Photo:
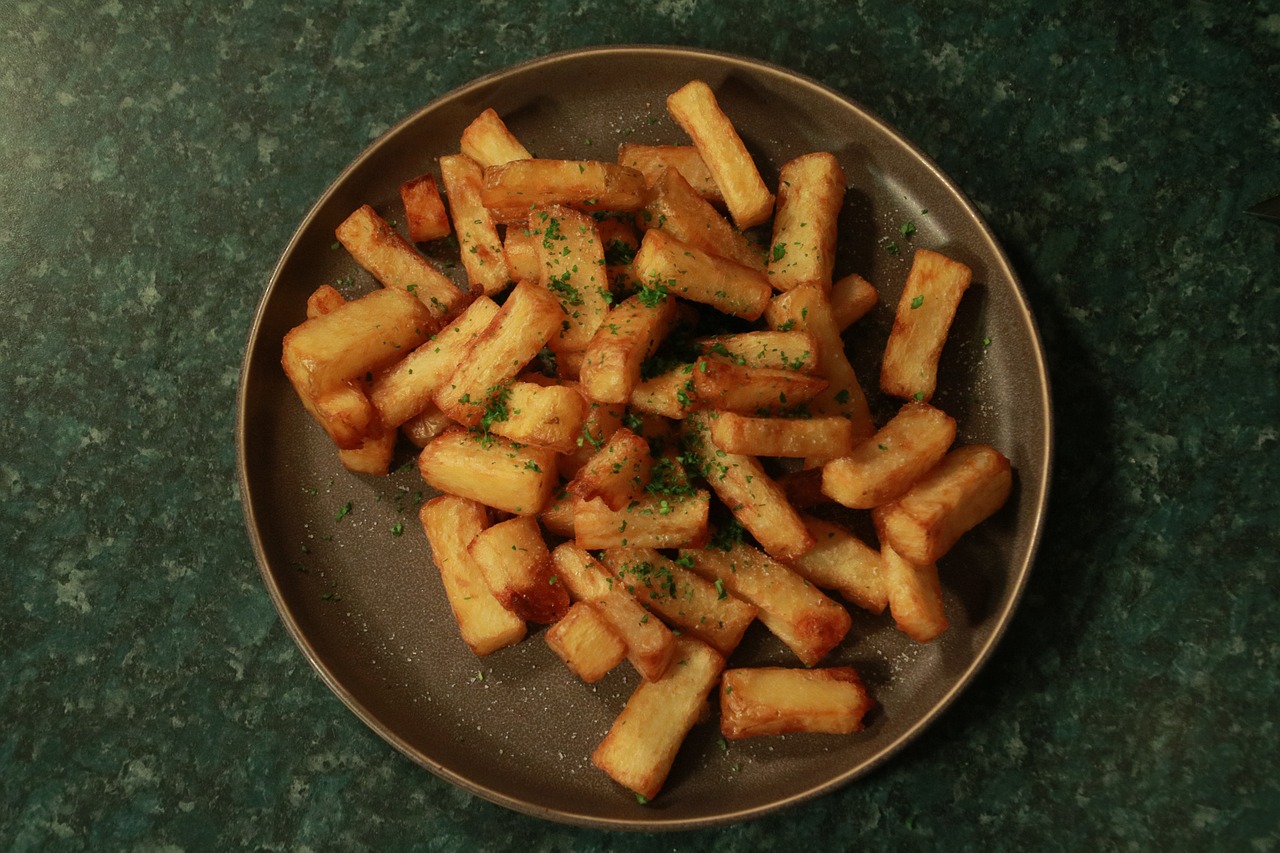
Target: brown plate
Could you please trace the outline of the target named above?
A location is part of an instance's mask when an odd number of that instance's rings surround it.
[[[425,768],[481,797],[535,816],[587,826],[650,830],[705,826],[756,817],[842,786],[886,760],[939,715],[981,667],[1010,619],[1025,583],[1041,530],[1050,470],[1050,403],[1042,348],[1025,298],[1005,256],[971,204],[925,155],[857,104],[809,79],[760,62],[710,52],[659,47],[624,47],[561,53],[485,77],[442,97],[399,124],[358,157],[311,209],[282,255],[260,304],[243,366],[239,399],[238,454],[246,521],[267,589],[293,638],[338,697],[383,738]],[[399,219],[398,184],[435,168],[437,156],[456,151],[461,130],[483,108],[492,106],[535,155],[612,160],[620,140],[680,144],[685,138],[664,111],[665,96],[694,77],[710,83],[772,185],[780,164],[801,153],[823,149],[837,154],[849,179],[836,274],[858,270],[881,289],[881,305],[846,336],[852,357],[868,391],[874,391],[879,359],[914,246],[938,249],[970,265],[975,273],[944,354],[936,403],[959,420],[961,441],[989,441],[1011,458],[1016,472],[1014,496],[1001,512],[965,537],[940,564],[951,627],[939,640],[921,647],[899,634],[888,617],[855,612],[851,636],[829,659],[857,667],[880,704],[864,732],[847,737],[792,735],[721,744],[715,724],[694,727],[659,798],[645,806],[590,765],[589,757],[638,681],[625,664],[593,687],[575,680],[538,636],[482,660],[471,654],[460,638],[415,512],[426,489],[412,464],[383,479],[346,474],[321,429],[306,415],[279,368],[280,343],[286,331],[304,319],[306,296],[321,283],[339,282],[349,295],[373,288],[373,281],[334,245],[334,227],[362,202]],[[782,646],[754,625],[733,663],[793,663]],[[896,407],[872,395],[880,422]],[[909,221],[918,229],[908,240],[899,231]]]

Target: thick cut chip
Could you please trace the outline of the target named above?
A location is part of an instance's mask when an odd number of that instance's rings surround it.
[[[724,659],[714,649],[693,638],[682,637],[677,640],[675,660],[660,680],[642,682],[632,695],[607,735],[592,754],[592,763],[622,786],[647,799],[656,797],[669,773],[681,744],[704,710],[707,698],[724,666]]]
[[[682,563],[668,559],[653,548],[628,547],[605,550],[602,561],[615,575],[615,585],[620,585],[641,604],[684,632],[704,641],[728,659],[758,612],[755,606],[727,592],[723,585],[717,585],[694,572]]]
[[[818,587],[837,591],[847,600],[866,610],[877,614],[883,612],[888,600],[881,555],[840,525],[810,516],[802,516],[802,520],[815,541],[814,547],[800,558],[790,561],[790,566]]]
[[[877,304],[878,294],[874,286],[857,274],[851,274],[836,281],[832,286],[830,294],[830,302],[837,327],[842,331],[867,314]]]
[[[937,567],[935,563],[916,565],[903,558],[888,543],[882,543],[881,553],[889,608],[898,628],[918,642],[929,642],[945,631],[948,625],[943,602]]]
[[[559,332],[550,342],[551,348],[558,353],[584,351],[609,312],[612,300],[604,264],[603,248],[592,217],[561,205],[536,209],[528,219],[528,226],[534,238],[539,258],[539,284],[557,298],[563,310]]]
[[[539,281],[541,265],[537,249],[537,241],[532,232],[527,226],[511,225],[506,228],[503,241],[504,255],[511,279],[515,281]]]
[[[773,226],[773,237],[769,257],[769,280],[773,287],[784,291],[803,285],[813,285],[827,292],[831,289],[836,247],[837,221],[845,191],[845,174],[834,156],[826,151],[804,155],[786,163],[780,172],[776,214]]]
[[[644,210],[637,218],[637,224],[646,230],[656,228],[662,230],[678,240],[712,254],[727,258],[762,272],[766,269],[765,253],[736,229],[675,170],[667,170],[655,183]]]
[[[510,131],[504,122],[492,108],[488,108],[478,115],[463,131],[460,141],[460,150],[483,167],[503,165],[514,160],[530,159],[531,155],[528,151]]]
[[[400,193],[406,217],[406,224],[410,240],[414,242],[423,242],[447,237],[451,232],[450,222],[434,176],[427,173],[400,184]]]
[[[699,195],[710,201],[724,203],[723,194],[696,148],[691,145],[674,146],[670,145],[648,145],[632,143],[624,143],[619,146],[618,163],[636,169],[644,174],[648,185],[652,187],[666,169],[676,169]]]
[[[757,607],[758,617],[770,631],[789,647],[806,666],[814,666],[843,640],[851,626],[851,617],[844,607],[821,592],[799,574],[753,547],[738,542],[681,552],[681,558],[690,562],[694,571]]]
[[[633,264],[634,273],[644,287],[710,306],[723,313],[749,320],[760,318],[773,294],[767,278],[757,271],[735,261],[708,253],[693,245],[680,242],[659,228],[646,231]]]
[[[522,282],[514,288],[499,312],[475,341],[447,380],[438,387],[433,396],[435,404],[452,418],[465,426],[474,427],[480,424],[492,396],[529,364],[543,347],[557,332],[562,314],[559,304],[551,293],[530,282]]]
[[[633,391],[629,403],[632,408],[638,411],[677,420],[684,418],[696,402],[697,396],[693,374],[694,363],[677,365],[640,383]]]
[[[567,480],[572,480],[580,469],[600,450],[604,447],[615,431],[621,427],[626,407],[622,405],[605,403],[591,399],[577,383],[566,383],[566,387],[572,387],[583,397],[586,407],[585,417],[578,435],[575,440],[576,447],[559,457],[558,465],[561,476]]]
[[[585,501],[600,499],[612,510],[622,510],[633,501],[641,497],[649,481],[652,459],[648,441],[623,427],[612,434],[607,444],[580,469],[568,487],[570,493]]]
[[[840,458],[829,461],[823,467],[823,492],[832,499],[851,508],[870,509],[898,498],[943,458],[954,440],[956,429],[955,421],[942,411],[922,402],[907,402],[892,419],[873,436]]]
[[[358,448],[346,449],[339,449],[338,454],[339,460],[345,469],[352,472],[375,476],[386,476],[389,472],[398,434],[396,430],[387,428],[377,437],[366,437]]]
[[[548,645],[573,673],[586,682],[592,683],[600,679],[626,658],[627,650],[626,644],[599,610],[584,600],[573,603],[566,615],[546,632],[545,638]]]
[[[1012,488],[1012,473],[1009,460],[994,448],[986,445],[969,445],[955,449],[897,500],[876,509],[873,514],[883,546],[887,542],[904,558],[917,565],[927,565],[940,559],[962,535],[997,511],[1007,500]]]
[[[322,285],[307,298],[307,318],[312,319],[332,312],[342,305],[347,301],[336,289],[329,285]]]
[[[799,458],[848,453],[852,450],[852,426],[847,418],[839,416],[821,416],[810,418],[781,418],[748,416],[729,411],[722,411],[710,422],[711,438],[716,446],[731,453],[770,457]]]
[[[745,367],[730,361],[712,357],[703,357],[698,360],[692,373],[695,392],[699,407],[745,413],[767,414],[790,410],[819,396],[829,386],[826,379],[785,369],[759,368]]]
[[[615,580],[606,568],[582,548],[572,543],[564,543],[555,549],[551,557],[558,577],[576,601],[586,601],[596,607],[627,645],[627,657],[642,677],[649,681],[660,679],[670,665],[675,649],[675,637],[660,620],[652,618]]]
[[[798,558],[814,546],[814,542],[795,509],[788,503],[784,491],[766,474],[756,457],[732,453],[716,448],[709,435],[709,424],[713,413],[693,412],[686,420],[686,438],[689,448],[695,455],[707,482],[740,523],[749,531],[769,554],[784,560]]]
[[[484,656],[521,641],[526,635],[526,622],[502,606],[489,590],[481,570],[466,549],[470,542],[489,525],[488,510],[479,503],[447,494],[433,499],[421,507],[420,518],[462,639],[477,656]]]
[[[646,198],[646,185],[643,173],[614,163],[585,160],[523,159],[485,168],[482,200],[497,222],[509,224],[526,222],[532,209],[539,206],[564,205],[586,211],[635,211],[643,208]]]
[[[694,80],[667,97],[667,108],[671,116],[689,135],[724,196],[725,202],[738,228],[744,230],[766,222],[773,212],[774,196],[770,193],[752,159],[731,121],[720,108],[710,87],[704,81]]]
[[[337,238],[359,265],[366,269],[385,287],[404,290],[417,297],[438,320],[450,315],[466,301],[467,293],[442,274],[403,237],[394,230],[368,205],[363,205],[351,214],[335,231]]]
[[[363,389],[363,377],[392,364],[426,339],[436,326],[424,305],[399,290],[384,289],[336,306],[327,313],[308,319],[287,333],[282,344],[282,366],[307,410],[315,417],[340,449],[356,449],[368,438],[381,436],[382,426]]]
[[[807,374],[815,373],[819,366],[817,357],[818,347],[815,337],[806,331],[781,331],[762,330],[700,338],[695,342],[705,355],[722,357],[742,367],[790,370]]]
[[[479,426],[484,429],[518,443],[550,448],[561,454],[575,450],[587,412],[587,404],[575,389],[561,385],[545,385],[535,382],[515,381],[493,395]]]
[[[706,542],[710,497],[706,490],[698,490],[691,495],[665,497],[648,493],[619,510],[612,510],[600,500],[577,501],[574,508],[574,531],[577,542],[585,548],[623,547],[629,545],[659,548],[694,547]]]
[[[430,339],[412,351],[403,359],[377,375],[370,389],[369,397],[386,427],[396,427],[428,409],[436,410],[431,397],[451,375],[477,338],[488,326],[500,310],[498,305],[486,296],[480,296],[451,322]]]
[[[472,290],[490,295],[499,293],[507,288],[511,279],[502,243],[492,218],[480,199],[483,176],[483,168],[465,154],[441,156],[439,163],[458,242],[461,260]]]
[[[555,453],[552,449],[516,444],[500,437],[481,435],[455,429],[432,440],[419,456],[419,469],[426,483],[442,492],[470,498],[493,508],[519,515],[536,515],[548,505],[557,483]]]
[[[504,607],[523,619],[540,624],[551,624],[564,616],[570,605],[568,594],[552,570],[551,559],[536,518],[521,516],[492,525],[475,536],[468,546],[468,552],[480,567],[490,591]]]
[[[912,267],[898,304],[893,326],[888,339],[882,364],[880,386],[883,392],[906,399],[930,401],[936,387],[937,369],[942,350],[961,298],[971,283],[972,273],[969,267],[936,252],[920,249],[915,254]]]
[[[676,316],[675,300],[669,299],[648,300],[644,294],[638,294],[622,301],[609,312],[588,343],[580,371],[580,381],[584,390],[592,399],[610,403],[626,403],[641,379],[641,368],[644,360],[653,354],[664,337],[669,333]]]
[[[726,738],[733,739],[793,732],[848,734],[862,730],[864,716],[875,705],[855,670],[849,666],[809,670],[775,667],[725,670],[720,686],[721,732]]]

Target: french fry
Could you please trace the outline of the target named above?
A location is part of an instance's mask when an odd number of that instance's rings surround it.
[[[536,515],[548,504],[557,484],[554,450],[526,445],[519,446],[501,437],[478,435],[456,429],[437,436],[419,455],[419,469],[425,481],[438,491],[469,498],[499,510],[519,515]]]
[[[504,255],[511,279],[515,281],[535,281],[539,280],[541,267],[536,245],[536,239],[528,226],[510,225],[506,228],[503,240]]]
[[[873,517],[883,545],[887,541],[898,554],[917,566],[931,564],[941,558],[963,534],[996,512],[1006,501],[1012,489],[1012,473],[1009,460],[994,448],[986,445],[968,445],[951,450],[941,462],[915,483],[902,497],[873,511]]]
[[[752,456],[730,453],[717,449],[711,440],[709,424],[715,414],[699,411],[686,418],[686,438],[690,449],[696,456],[708,483],[741,524],[749,531],[770,555],[784,560],[798,558],[813,547],[814,542],[795,510],[787,502],[784,492],[765,472],[757,460]]]
[[[637,224],[644,229],[658,228],[685,244],[694,246],[708,253],[730,259],[763,273],[766,268],[764,252],[736,229],[675,170],[667,170],[656,180],[644,209],[637,218]]]
[[[745,600],[757,607],[760,621],[808,666],[814,666],[843,640],[851,626],[851,617],[845,608],[825,595],[796,572],[753,547],[738,542],[720,546],[715,545],[700,549],[682,549],[680,557],[691,561],[693,571],[714,582],[719,582],[728,592]]]
[[[308,297],[307,304],[307,318],[311,319],[331,313],[347,301],[335,288],[327,284],[321,286]]]
[[[468,551],[481,570],[489,589],[501,605],[524,620],[541,624],[550,624],[562,618],[569,609],[568,593],[552,570],[551,559],[536,519],[528,516],[520,516],[493,525],[478,533],[468,545]]]
[[[783,411],[805,403],[819,396],[828,386],[827,380],[785,369],[755,368],[741,366],[726,360],[703,357],[696,362],[692,375],[698,405],[705,408],[748,413]]]
[[[357,449],[367,437],[378,437],[382,428],[376,413],[362,389],[353,381],[389,365],[418,345],[435,329],[435,323],[425,306],[402,291],[386,289],[374,291],[361,298],[343,303],[328,313],[307,320],[287,333],[282,344],[282,366],[306,408],[321,424],[340,449]]]
[[[563,310],[559,332],[550,342],[551,349],[559,353],[584,351],[609,312],[612,299],[604,266],[603,248],[591,217],[562,205],[535,209],[528,221],[539,257],[539,281],[541,286],[556,297]]]
[[[418,298],[436,319],[442,319],[452,314],[466,301],[468,294],[441,273],[406,240],[395,231],[368,205],[363,205],[351,214],[335,231],[338,240],[357,262],[386,287],[404,290]]]
[[[388,474],[394,451],[398,434],[394,428],[383,429],[381,435],[366,437],[358,448],[338,450],[338,458],[345,469],[352,472],[375,476],[384,476]]]
[[[847,454],[853,450],[852,427],[847,418],[839,416],[820,416],[807,419],[745,416],[731,411],[722,411],[710,424],[711,439],[716,446],[731,453],[770,457],[798,458]]]
[[[850,274],[834,282],[831,288],[829,299],[837,327],[842,332],[869,312],[877,304],[878,294],[874,286],[857,274]]]
[[[767,321],[773,329],[800,329],[810,332],[817,341],[820,372],[829,382],[828,387],[812,401],[811,407],[815,413],[846,416],[853,425],[855,445],[871,436],[875,430],[868,403],[848,357],[828,300],[820,288],[809,286],[800,286],[774,297],[765,314]]]
[[[577,500],[566,492],[560,492],[552,501],[538,516],[539,520],[547,531],[556,536],[567,538],[574,538],[574,506]]]
[[[597,608],[626,644],[628,659],[645,680],[654,681],[662,677],[671,663],[676,647],[674,635],[660,620],[650,618],[647,612],[615,582],[609,571],[582,548],[572,543],[563,543],[553,551],[552,560],[558,578],[567,588],[576,601],[587,601]]]
[[[805,554],[789,563],[792,568],[819,588],[838,591],[845,599],[864,609],[877,614],[883,612],[888,600],[881,555],[840,525],[810,516],[802,516],[802,520],[815,542],[815,546]]]
[[[692,495],[665,497],[648,493],[617,511],[611,510],[601,500],[577,501],[573,507],[575,540],[584,548],[624,547],[629,545],[659,548],[694,547],[706,542],[709,507],[709,492],[698,490]]]
[[[574,450],[586,416],[587,404],[575,389],[560,385],[544,385],[532,382],[515,381],[491,396],[489,406],[481,420],[481,426],[493,433],[519,443],[544,447],[563,453]]]
[[[633,264],[634,274],[643,284],[691,301],[708,305],[724,313],[750,320],[759,318],[769,303],[772,291],[767,279],[755,270],[729,259],[710,254],[692,245],[683,243],[658,228],[646,231]]]
[[[629,403],[632,408],[638,411],[674,419],[683,419],[696,402],[697,396],[693,375],[694,363],[675,365],[666,371],[641,382],[632,392]]]
[[[785,291],[801,285],[816,286],[825,292],[831,290],[836,246],[837,220],[845,192],[845,175],[834,155],[827,152],[804,154],[786,163],[781,169],[769,262],[769,281],[774,288]]]
[[[971,282],[972,273],[969,267],[935,252],[922,249],[916,251],[911,270],[901,296],[882,362],[880,385],[882,391],[901,398],[928,401],[936,390],[937,367],[946,338],[961,298]]]
[[[956,427],[954,419],[924,402],[907,402],[893,418],[872,437],[823,466],[823,491],[830,498],[850,508],[870,509],[898,498],[945,456],[955,437]]]
[[[849,666],[809,670],[774,667],[727,669],[723,674],[720,687],[721,731],[726,738],[733,739],[793,732],[847,734],[862,730],[865,714],[875,706],[855,670]]]
[[[645,177],[638,171],[612,163],[584,160],[523,159],[485,168],[482,200],[497,222],[509,224],[526,222],[532,209],[541,206],[564,205],[587,211],[635,211],[643,208],[646,198]]]
[[[647,145],[631,143],[623,143],[619,146],[618,163],[637,170],[644,174],[648,186],[652,187],[666,169],[675,169],[702,198],[724,204],[724,196],[698,150],[693,145]]]
[[[732,123],[720,108],[712,90],[705,82],[694,80],[667,97],[667,109],[672,117],[689,135],[724,196],[726,204],[738,229],[745,230],[765,222],[773,212],[774,198],[765,185],[755,164]]]
[[[641,604],[684,632],[699,638],[728,659],[758,612],[755,606],[728,593],[722,585],[718,586],[679,563],[668,559],[652,548],[627,547],[604,550],[602,562],[615,576],[615,586],[620,585]]]
[[[429,408],[433,409],[432,396],[450,376],[478,337],[489,325],[500,310],[498,305],[486,296],[480,296],[438,333],[408,354],[405,358],[376,375],[370,389],[369,397],[384,425],[390,428],[396,427]]]
[[[925,643],[934,639],[947,629],[948,621],[945,613],[937,567],[935,563],[915,565],[902,557],[888,544],[882,541],[881,550],[889,609],[898,628],[918,642]]]
[[[645,440],[628,429],[622,428],[614,432],[605,446],[580,469],[568,487],[569,492],[584,501],[599,499],[612,511],[623,510],[631,501],[639,499],[649,481],[652,462],[649,446]]]
[[[579,385],[567,383],[567,387],[572,387],[583,397],[586,407],[585,417],[581,428],[575,440],[576,447],[561,455],[558,460],[558,466],[561,476],[568,480],[572,480],[580,469],[601,449],[621,426],[625,409],[623,405],[605,403],[590,399]]]
[[[640,381],[642,362],[654,353],[662,339],[669,333],[676,315],[675,300],[663,298],[654,301],[645,294],[638,294],[624,300],[612,308],[587,344],[579,377],[583,389],[592,399],[610,403],[626,403]]]
[[[630,698],[608,733],[592,754],[592,762],[622,786],[647,799],[656,797],[667,777],[681,744],[702,713],[709,693],[724,666],[724,659],[712,648],[694,638],[682,637],[677,640],[675,661],[659,681],[643,681]]]
[[[481,189],[483,182],[483,169],[477,162],[463,154],[440,156],[439,163],[460,250],[460,257],[472,291],[493,295],[507,289],[511,278],[502,244],[491,216],[481,201]]]
[[[548,645],[570,670],[587,683],[595,683],[626,658],[627,649],[626,644],[599,610],[585,601],[578,601],[572,605],[566,615],[546,632],[545,638]]]
[[[818,347],[815,337],[806,331],[773,331],[763,330],[699,338],[695,342],[705,355],[722,357],[738,365],[751,368],[785,369],[807,374],[815,373],[819,366],[817,355]]]
[[[522,282],[514,288],[497,314],[460,361],[448,380],[440,384],[433,394],[433,400],[440,409],[464,426],[473,427],[479,425],[492,395],[522,370],[557,332],[562,315],[559,303],[551,293],[531,282]]]
[[[489,525],[488,511],[481,504],[462,498],[445,495],[430,500],[420,509],[420,518],[462,639],[477,656],[484,656],[523,640],[527,630],[525,622],[502,606],[489,590],[481,570],[467,550],[468,543]]]
[[[423,242],[445,238],[452,232],[448,216],[433,175],[425,174],[401,183],[399,191],[404,209],[409,239],[414,242]]]
[[[530,159],[531,155],[528,151],[510,131],[504,122],[492,108],[488,108],[478,115],[464,130],[460,139],[461,152],[484,167],[501,165],[514,160]]]
[[[413,444],[420,449],[425,447],[431,440],[454,426],[454,422],[432,405],[403,423],[400,428],[400,432]]]

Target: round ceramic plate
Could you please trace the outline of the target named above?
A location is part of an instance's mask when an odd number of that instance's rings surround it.
[[[271,278],[252,329],[241,380],[238,439],[241,485],[247,523],[268,591],[297,644],[340,699],[390,744],[432,772],[481,797],[539,817],[587,826],[651,830],[702,826],[746,819],[828,792],[879,765],[932,722],[976,674],[1012,616],[1033,559],[1046,502],[1051,448],[1049,396],[1041,346],[1026,301],[1004,254],[963,194],[921,152],[857,104],[806,78],[764,63],[705,51],[630,46],[558,54],[482,78],[427,105],[374,143],[336,180],[300,225]],[[836,273],[860,272],[880,289],[880,304],[845,335],[849,350],[881,424],[897,407],[874,393],[880,358],[914,247],[937,249],[971,266],[975,274],[944,351],[935,403],[958,419],[960,442],[988,441],[1013,460],[1015,493],[1002,511],[969,534],[940,563],[950,629],[930,645],[914,644],[888,618],[855,610],[853,631],[824,663],[856,666],[879,704],[862,732],[851,736],[791,735],[722,743],[715,722],[694,726],[659,797],[645,806],[591,765],[589,757],[639,681],[625,663],[593,686],[579,682],[551,652],[538,631],[516,646],[479,659],[462,644],[416,513],[427,491],[404,449],[390,478],[345,473],[322,429],[307,416],[279,367],[281,339],[304,318],[307,295],[326,282],[354,296],[376,286],[334,243],[334,229],[354,208],[368,202],[390,219],[400,219],[398,184],[437,167],[438,156],[456,151],[461,131],[482,110],[491,106],[537,157],[613,160],[620,141],[683,145],[687,138],[665,113],[665,96],[695,77],[709,82],[772,186],[785,161],[810,150],[835,152],[848,178]],[[755,624],[730,664],[795,664],[786,649]]]

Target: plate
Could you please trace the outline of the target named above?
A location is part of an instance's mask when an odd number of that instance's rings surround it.
[[[292,637],[335,694],[380,736],[417,763],[463,789],[522,813],[588,827],[646,830],[692,828],[753,818],[838,788],[881,764],[934,721],[980,669],[1012,616],[1036,551],[1047,497],[1051,441],[1048,382],[1035,322],[1008,261],[971,204],[925,155],[855,102],[802,76],[758,61],[703,51],[659,47],[612,47],[557,54],[484,77],[429,104],[373,143],[332,185],[303,220],[271,277],[249,336],[239,395],[238,458],[246,522],[266,587]],[[873,394],[879,359],[914,247],[934,248],[970,265],[975,273],[946,346],[935,403],[959,420],[959,441],[987,441],[1011,458],[1016,472],[1014,494],[1002,511],[965,537],[940,565],[951,628],[931,645],[914,645],[886,617],[854,612],[854,630],[826,662],[855,665],[879,703],[863,732],[851,736],[791,735],[722,744],[715,724],[694,727],[660,796],[645,806],[590,765],[589,756],[638,682],[627,665],[590,687],[573,678],[537,634],[514,647],[479,660],[462,644],[416,515],[426,489],[406,452],[387,479],[345,473],[323,432],[304,412],[278,365],[284,332],[304,319],[307,294],[324,282],[357,294],[375,286],[334,243],[334,227],[364,202],[395,218],[400,181],[435,168],[436,157],[456,150],[462,128],[487,106],[539,157],[614,159],[619,141],[678,144],[685,138],[665,112],[665,96],[694,77],[709,82],[772,186],[780,165],[798,154],[824,149],[838,156],[850,184],[841,221],[837,275],[856,270],[878,286],[882,303],[845,337],[880,423],[897,407]],[[784,649],[756,625],[732,662],[793,664]]]

